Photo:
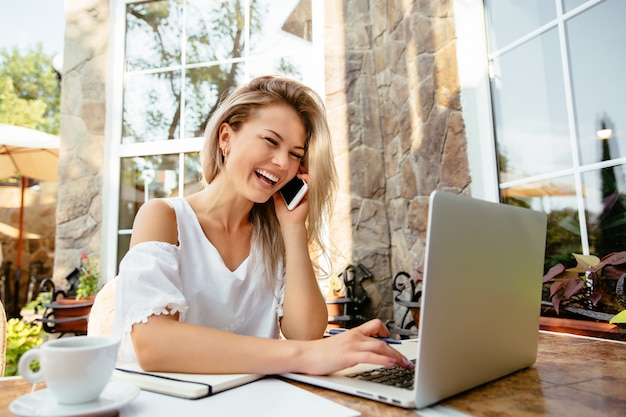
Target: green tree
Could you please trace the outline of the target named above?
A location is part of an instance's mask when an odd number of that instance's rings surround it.
[[[10,50],[0,50],[0,122],[36,129],[55,135],[59,135],[60,119],[60,88],[58,79],[52,65],[53,56],[43,52],[42,45],[40,44],[34,48],[21,53],[15,46]]]
[[[263,25],[270,11],[268,5],[256,0],[250,1],[249,14],[249,28],[244,23],[246,19],[244,3],[240,0],[225,2],[187,2],[187,20],[185,24],[186,63],[192,65],[184,71],[184,78],[176,67],[182,63],[181,43],[183,22],[181,2],[141,2],[130,4],[127,9],[126,45],[126,68],[130,71],[151,71],[143,79],[136,77],[129,85],[144,83],[153,87],[151,91],[126,92],[130,96],[139,93],[146,108],[140,120],[129,115],[125,104],[123,119],[123,137],[130,141],[141,141],[150,138],[178,138],[181,119],[185,118],[186,131],[181,134],[185,137],[201,137],[204,132],[208,119],[217,107],[220,97],[242,81],[238,79],[242,74],[241,60],[248,40],[251,48],[262,36]],[[299,75],[296,67],[284,56],[278,61],[274,72],[295,77]],[[183,115],[181,88],[185,84],[185,110]],[[160,85],[168,87],[161,90],[155,88]]]

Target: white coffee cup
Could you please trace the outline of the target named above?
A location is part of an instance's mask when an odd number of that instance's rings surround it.
[[[45,381],[47,387],[59,404],[75,404],[88,402],[96,400],[109,382],[116,363],[118,345],[118,341],[112,338],[104,337],[76,336],[56,339],[45,343],[39,348],[28,350],[19,360],[18,369],[21,376],[26,380],[32,383]],[[30,368],[32,360],[40,360],[40,370],[34,373]]]

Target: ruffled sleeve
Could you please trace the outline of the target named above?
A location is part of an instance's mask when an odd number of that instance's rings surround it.
[[[116,308],[113,329],[113,335],[121,339],[120,353],[122,357],[129,355],[134,357],[129,335],[133,325],[139,323],[145,323],[150,316],[164,314],[179,314],[179,320],[183,321],[189,307],[183,293],[183,286],[179,272],[180,264],[180,248],[169,243],[152,241],[138,244],[129,250],[121,262],[116,291]]]

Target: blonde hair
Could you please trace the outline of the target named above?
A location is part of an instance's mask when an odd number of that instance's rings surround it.
[[[312,89],[296,81],[278,76],[261,76],[251,80],[248,84],[236,89],[222,101],[209,120],[205,132],[205,141],[200,154],[204,180],[207,184],[212,182],[223,167],[222,153],[219,147],[219,129],[222,123],[228,123],[233,130],[238,131],[256,109],[273,104],[286,104],[293,108],[300,116],[306,131],[305,152],[302,163],[309,176],[309,211],[307,221],[308,242],[310,251],[328,259],[328,253],[323,242],[323,227],[331,213],[336,189],[336,173],[332,149],[330,130],[327,123],[325,107],[319,95]],[[264,203],[255,203],[249,216],[253,227],[252,242],[259,245],[261,249],[261,260],[264,264],[269,279],[277,276],[279,262],[284,260],[285,248],[278,220],[275,213],[273,198]],[[320,272],[320,266],[315,255],[312,259],[318,275]]]

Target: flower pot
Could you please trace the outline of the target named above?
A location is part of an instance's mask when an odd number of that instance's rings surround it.
[[[413,319],[414,324],[415,322],[415,327],[418,328],[419,326],[421,310],[420,307],[415,307],[410,309]]]
[[[329,318],[343,315],[344,304],[334,303],[327,303],[326,305]]]
[[[68,297],[64,298],[59,298],[54,302],[51,303],[47,306],[52,308],[53,319],[49,319],[49,324],[53,324],[54,332],[61,333],[70,333],[86,334],[87,330],[87,320],[95,297],[90,297],[87,299],[82,299],[76,300],[75,297]]]
[[[343,296],[335,296],[337,297],[327,298],[326,300],[326,304],[328,316],[328,323],[327,329],[330,328],[344,327],[346,321],[350,318],[347,314],[347,310],[348,304],[351,300]]]

